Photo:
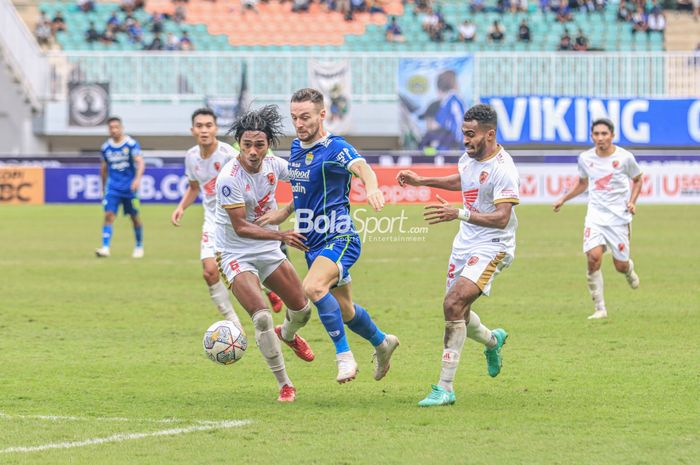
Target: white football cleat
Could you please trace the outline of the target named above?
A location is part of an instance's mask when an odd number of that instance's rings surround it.
[[[400,344],[399,340],[395,335],[387,334],[384,341],[380,345],[376,347],[374,355],[375,365],[374,379],[378,381],[382,379],[386,375],[389,370],[391,357],[394,351]]]
[[[103,246],[95,250],[95,253],[97,257],[105,258],[110,256],[110,251],[109,247],[107,247]]]
[[[358,366],[352,353],[348,351],[336,355],[336,361],[338,368],[337,382],[341,384],[354,380],[358,371]]]
[[[602,319],[607,318],[607,311],[604,309],[600,310],[596,310],[593,314],[588,317],[589,320],[598,319]]]
[[[143,247],[135,247],[132,253],[132,258],[143,258],[144,256],[144,251]]]
[[[639,286],[640,282],[639,278],[637,274],[634,270],[630,270],[625,276],[628,283],[632,289],[637,289]]]

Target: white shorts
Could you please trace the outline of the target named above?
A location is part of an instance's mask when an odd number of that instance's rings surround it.
[[[598,246],[603,246],[604,250],[610,248],[614,258],[619,261],[628,261],[630,256],[630,242],[631,224],[618,225],[612,226],[605,226],[594,224],[586,224],[584,228],[583,243],[583,252],[585,253]]]
[[[216,229],[214,224],[204,223],[202,228],[202,232],[200,244],[200,261],[208,258],[215,258],[216,254],[215,247],[215,231]]]
[[[513,260],[513,255],[504,250],[502,244],[495,244],[492,246],[482,244],[466,251],[462,250],[458,251],[453,250],[448,267],[446,286],[446,293],[458,277],[462,276],[476,284],[484,295],[489,295],[492,282],[496,275],[511,264]]]
[[[272,251],[261,254],[236,254],[228,252],[217,252],[216,257],[218,268],[226,287],[230,287],[238,275],[244,272],[251,272],[257,275],[262,284],[287,258],[279,248]]]

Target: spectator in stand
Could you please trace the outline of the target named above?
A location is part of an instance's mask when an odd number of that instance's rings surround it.
[[[135,7],[135,1],[133,0],[121,0],[120,5],[120,9],[126,13],[126,14],[130,14],[134,11]]]
[[[626,4],[625,0],[621,0],[618,7],[617,16],[617,20],[621,22],[626,22],[630,21],[631,17],[630,11],[629,10]]]
[[[66,25],[65,20],[61,11],[57,11],[54,17],[51,22],[51,28],[54,35],[58,32],[66,30]]]
[[[108,19],[106,27],[112,26],[117,30],[121,32],[125,30],[124,26],[120,21],[117,15],[117,11],[114,11]]]
[[[35,36],[39,44],[43,46],[49,46],[51,39],[52,35],[52,31],[51,24],[44,11],[40,11],[40,17],[35,26]]]
[[[471,21],[467,19],[458,27],[458,41],[467,42],[473,42],[476,38],[476,26]]]
[[[164,26],[163,21],[164,23],[165,18],[162,13],[154,12],[150,18],[151,24],[151,31],[155,34],[163,32]]]
[[[141,24],[138,20],[134,20],[130,22],[127,28],[127,33],[129,42],[137,44],[142,44],[143,40],[143,30]]]
[[[579,51],[588,51],[589,43],[588,39],[581,28],[579,28],[574,44],[574,50]]]
[[[432,10],[432,0],[415,0],[413,13],[415,17],[418,13],[424,13],[429,14]]]
[[[545,13],[551,9],[549,0],[539,0],[539,7],[542,13]]]
[[[473,13],[479,13],[483,11],[484,11],[485,7],[484,0],[472,0],[470,4],[470,12]]]
[[[292,9],[291,11],[296,13],[301,12],[308,12],[310,7],[310,0],[293,0],[292,5]]]
[[[155,51],[159,51],[163,49],[164,48],[162,40],[160,36],[160,33],[155,33],[151,43],[146,47],[146,50]]]
[[[518,30],[518,40],[524,42],[530,42],[531,40],[531,32],[526,19],[523,19],[520,24]]]
[[[396,17],[392,15],[390,22],[387,26],[385,32],[385,38],[387,42],[397,42],[401,43],[405,42],[405,38],[399,25],[398,25]]]
[[[93,0],[76,0],[76,4],[81,11],[85,13],[91,12],[95,10],[95,5]]]
[[[377,14],[382,14],[386,15],[387,14],[380,0],[369,0],[368,6],[369,5],[368,11],[370,15]]]
[[[257,14],[259,14],[259,10],[257,8],[258,0],[241,0],[241,3],[242,13],[245,14],[249,11],[253,11]]]
[[[500,24],[498,20],[494,20],[488,31],[488,36],[490,41],[495,42],[500,42],[504,39],[505,35],[505,31],[504,27]]]
[[[118,43],[119,41],[117,37],[116,36],[116,32],[114,27],[112,26],[107,26],[101,37],[101,41],[106,44]]]
[[[85,38],[88,43],[92,43],[101,40],[102,36],[98,32],[95,27],[94,21],[90,21],[89,24],[89,28],[86,30],[85,34]]]
[[[572,15],[568,0],[562,0],[559,7],[556,11],[556,21],[563,24],[572,21]]]
[[[564,31],[560,39],[559,47],[559,51],[568,51],[572,50],[572,41],[568,31],[568,29],[564,29]]]
[[[648,30],[652,32],[659,32],[663,34],[665,30],[666,25],[666,21],[665,17],[663,13],[660,9],[656,9],[649,15],[648,20]]]
[[[175,22],[179,25],[180,24],[186,20],[186,9],[185,2],[177,2],[174,11],[174,16],[173,18]]]
[[[180,50],[180,39],[171,32],[168,32],[166,36],[165,49],[165,50],[172,51]]]
[[[180,42],[181,50],[186,51],[193,51],[194,49],[194,45],[190,38],[188,34],[188,31],[184,30],[183,32],[182,30],[182,37],[180,38]]]
[[[594,0],[594,2],[595,10],[599,12],[605,10],[606,6],[606,0]]]
[[[632,33],[642,32],[648,32],[649,28],[646,15],[642,6],[638,5],[636,10],[631,19],[633,26]]]

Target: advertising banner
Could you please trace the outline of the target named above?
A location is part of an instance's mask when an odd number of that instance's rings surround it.
[[[542,96],[508,97],[486,96],[481,98],[483,102],[492,105],[498,113],[498,140],[505,144],[551,144],[590,145],[590,123],[601,116],[611,119],[615,126],[615,144],[640,146],[697,146],[700,142],[700,100],[694,99],[605,99],[585,97],[552,97]]]
[[[461,128],[464,112],[472,104],[473,72],[473,56],[432,59],[414,59],[404,58],[399,61],[398,82],[400,109],[400,130],[403,149],[419,149],[429,153],[439,150],[463,150],[463,145]]]
[[[639,201],[653,203],[700,204],[700,161],[672,161],[668,162],[640,162],[644,177],[644,185]],[[519,163],[517,167],[521,182],[520,191],[521,203],[544,204],[551,203],[572,187],[578,178],[576,163],[559,163],[537,164]],[[455,165],[439,167],[428,165],[416,165],[408,168],[392,167],[374,167],[380,187],[388,204],[424,204],[436,201],[436,194],[453,203],[461,203],[461,193],[432,189],[427,187],[399,186],[395,179],[400,170],[409,168],[423,176],[438,177],[455,174],[457,169]],[[46,203],[73,203],[100,202],[102,198],[101,182],[98,168],[45,168],[45,196]],[[189,183],[182,170],[177,168],[149,168],[144,175],[138,192],[143,203],[177,203]],[[21,203],[42,202],[44,191],[37,182],[41,175],[41,168],[1,168],[0,175],[2,202]],[[366,192],[359,178],[352,178],[350,200],[354,204],[366,203]],[[276,195],[279,204],[288,203],[293,199],[289,183],[280,182]],[[585,202],[586,198],[583,194],[571,202]],[[14,187],[4,187],[10,183]]]
[[[324,124],[327,130],[333,133],[340,134],[347,133],[352,127],[352,77],[348,60],[332,62],[308,60],[309,86],[319,90],[323,93],[327,112]]]
[[[23,166],[2,166],[0,169],[0,205],[11,204],[35,205],[44,203],[44,169],[41,167]]]

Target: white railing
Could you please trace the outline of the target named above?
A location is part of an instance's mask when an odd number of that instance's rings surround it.
[[[110,82],[112,100],[129,102],[164,102],[200,101],[205,97],[232,97],[238,95],[243,62],[247,64],[249,94],[262,101],[286,101],[294,90],[307,86],[307,63],[309,59],[330,60],[350,60],[352,69],[353,99],[359,102],[397,102],[397,72],[399,60],[405,57],[422,57],[451,56],[456,54],[378,52],[374,53],[272,52],[243,53],[229,52],[201,52],[187,53],[165,52],[69,52],[49,55],[51,66],[51,90],[45,97],[55,100],[65,100],[67,83],[73,81]],[[566,96],[631,97],[700,97],[700,54],[659,52],[589,53],[555,53],[547,52],[495,53],[475,53],[475,88],[471,90],[475,96],[552,95]]]
[[[39,108],[40,98],[46,95],[49,75],[49,67],[46,59],[35,40],[10,0],[0,0],[0,53],[11,69],[15,77],[22,87],[28,100],[35,109]]]

